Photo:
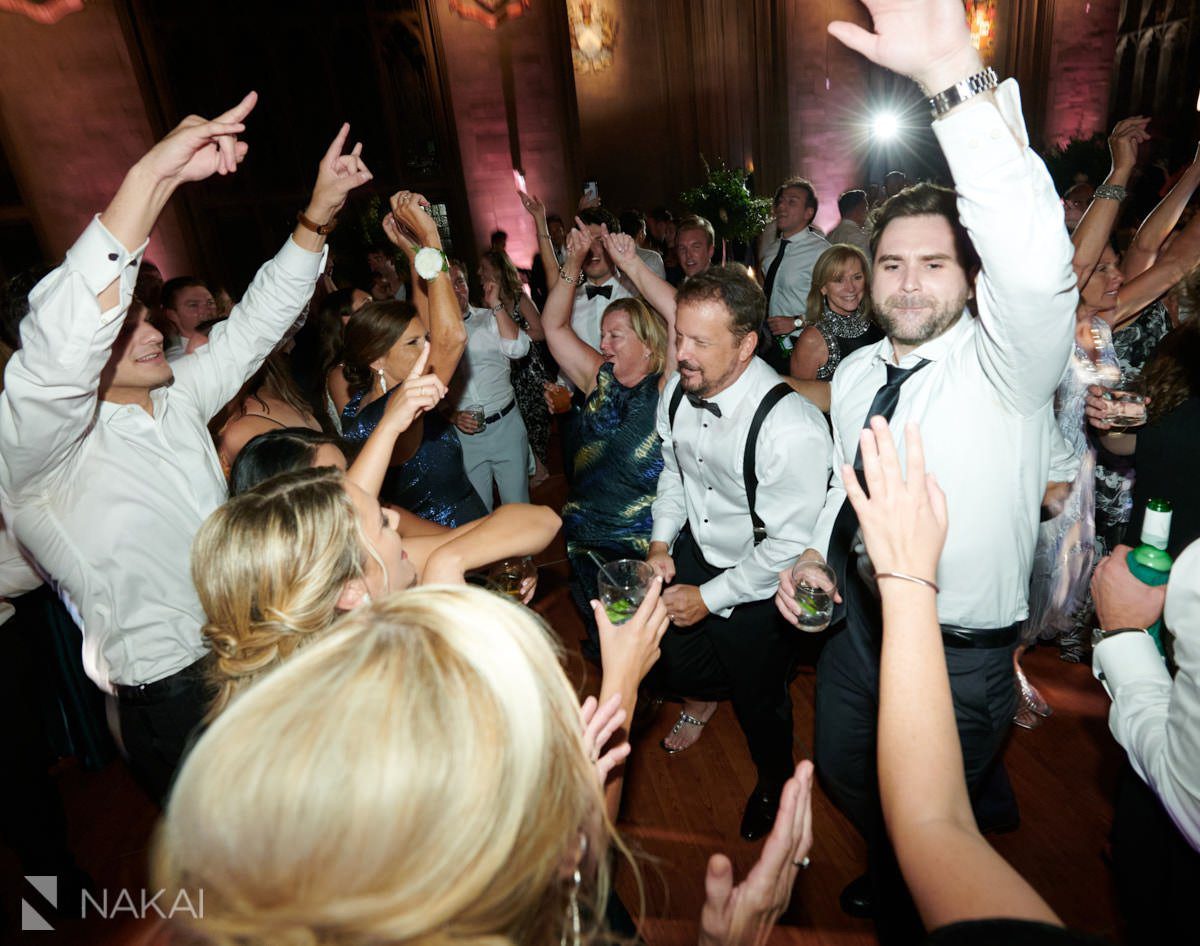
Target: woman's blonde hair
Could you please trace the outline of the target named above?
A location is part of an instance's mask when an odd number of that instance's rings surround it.
[[[870,274],[870,265],[866,254],[858,247],[848,244],[834,244],[822,253],[814,265],[812,273],[811,286],[806,305],[805,320],[807,324],[814,325],[822,320],[824,313],[824,298],[821,290],[828,282],[840,278],[850,263],[856,261],[861,265],[866,285],[862,301],[857,309],[859,313],[870,315],[871,305],[869,286]]]
[[[628,315],[633,333],[650,351],[649,374],[661,373],[665,365],[667,346],[666,324],[662,317],[638,298],[621,298],[610,303],[605,309],[601,321],[611,313],[623,312]]]
[[[204,890],[204,917],[197,930],[217,944],[500,944],[556,946],[562,931],[581,830],[588,837],[584,876],[602,874],[608,829],[599,782],[583,744],[577,699],[560,666],[550,631],[532,612],[479,588],[432,586],[391,595],[344,617],[334,629],[239,697],[201,738],[178,775],[154,850],[155,883],[171,892]]]
[[[198,532],[191,553],[192,577],[207,619],[201,631],[216,657],[212,677],[218,691],[210,715],[219,714],[238,690],[287,657],[316,634],[328,629],[337,616],[337,603],[346,582],[363,575],[364,557],[369,553],[355,506],[345,489],[343,472],[332,468],[305,469],[276,476],[227,501],[209,517]]]

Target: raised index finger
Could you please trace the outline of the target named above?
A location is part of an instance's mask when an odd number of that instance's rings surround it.
[[[216,121],[234,123],[241,122],[253,109],[257,102],[258,96],[256,91],[251,91],[236,105],[223,114],[217,117]]]
[[[343,123],[338,133],[330,145],[325,154],[324,159],[325,163],[331,163],[341,155],[343,149],[349,133],[350,127],[349,123]]]
[[[415,379],[419,377],[423,374],[429,358],[430,350],[430,344],[428,340],[424,340],[423,347],[409,375],[409,379]]]

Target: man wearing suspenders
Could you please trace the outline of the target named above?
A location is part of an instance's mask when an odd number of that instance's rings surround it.
[[[654,685],[659,691],[701,700],[730,699],[758,771],[758,783],[747,805],[740,832],[749,841],[767,834],[773,822],[782,786],[792,773],[792,715],[787,683],[797,633],[780,622],[771,603],[780,570],[807,546],[827,491],[832,443],[824,417],[813,405],[791,392],[774,371],[754,355],[765,312],[765,296],[743,267],[733,264],[693,276],[680,287],[675,305],[679,376],[668,383],[657,414],[665,462],[653,508],[653,527],[648,562],[671,583],[662,596],[673,622],[664,639]]]

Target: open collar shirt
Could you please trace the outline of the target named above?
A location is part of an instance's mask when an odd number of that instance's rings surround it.
[[[823,504],[830,471],[831,443],[825,418],[809,401],[799,396],[785,396],[766,417],[757,439],[756,458],[757,487],[756,510],[766,527],[767,537],[755,547],[743,467],[744,452],[752,419],[764,397],[781,379],[764,361],[755,357],[735,383],[709,399],[722,410],[719,418],[683,399],[678,406],[673,432],[669,420],[669,403],[680,378],[676,373],[660,396],[657,420],[664,461],[653,506],[652,541],[673,543],[686,523],[707,562],[726,571],[699,587],[708,611],[727,618],[734,606],[772,597],[778,584],[778,574],[811,544],[814,524]]]
[[[487,416],[500,411],[514,401],[514,393],[510,378],[511,360],[520,358],[529,352],[530,340],[524,330],[518,328],[517,339],[507,339],[500,335],[495,315],[490,309],[471,306],[464,318],[468,337],[467,348],[459,368],[464,382],[456,407],[460,411],[470,404],[481,404]]]
[[[190,545],[201,524],[227,497],[226,485],[207,425],[270,353],[309,299],[325,255],[301,249],[289,238],[279,253],[262,267],[229,319],[213,328],[208,345],[172,363],[174,382],[150,393],[155,411],[97,400],[100,375],[123,324],[145,245],[130,254],[96,217],[67,254],[64,263],[42,280],[30,296],[30,312],[21,325],[22,347],[8,365],[0,401],[0,502],[16,536],[82,618],[84,669],[101,688],[153,682],[187,667],[208,652],[199,631],[205,618],[191,580]],[[104,288],[119,278],[120,303],[102,313],[97,296]]]
[[[902,459],[904,423],[919,423],[928,471],[935,474],[948,499],[949,529],[937,573],[939,618],[943,624],[975,629],[1001,628],[1027,617],[1029,580],[1040,517],[1040,507],[1055,450],[1053,396],[1072,350],[1077,299],[1070,241],[1062,221],[1062,208],[1043,162],[1029,149],[1015,82],[1007,81],[996,91],[996,105],[984,102],[960,110],[932,124],[955,178],[959,213],[983,262],[976,284],[977,319],[965,311],[949,330],[900,359],[899,367],[909,367],[926,357],[931,363],[904,382],[891,424]],[[845,494],[839,464],[853,462],[860,432],[876,392],[886,381],[886,364],[894,359],[890,339],[854,352],[839,367],[832,381],[830,416],[834,430],[835,467],[830,493],[818,524],[816,547],[824,553]]]

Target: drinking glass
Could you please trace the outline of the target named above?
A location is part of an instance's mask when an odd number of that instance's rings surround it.
[[[615,625],[623,624],[631,618],[641,604],[652,583],[655,574],[653,568],[643,560],[623,559],[604,564],[598,571],[598,591],[600,600],[611,623]]]
[[[567,413],[571,407],[571,392],[564,386],[560,384],[551,384],[548,389],[552,413],[557,414]]]
[[[1146,419],[1146,408],[1144,398],[1141,393],[1140,379],[1123,377],[1106,388],[1102,397],[1110,403],[1104,419],[1113,429],[1120,430],[1144,424]]]
[[[502,560],[491,567],[488,574],[488,587],[492,590],[520,602],[522,597],[521,585],[525,579],[534,577],[535,569],[530,556]]]
[[[482,432],[486,425],[484,409],[483,405],[479,404],[468,404],[463,411],[473,418],[477,424],[477,428],[476,432]]]
[[[798,561],[790,573],[795,587],[795,600],[799,607],[798,624],[801,629],[808,632],[818,632],[827,628],[831,621],[833,610],[833,596],[836,590],[836,578],[833,570],[823,563],[812,561]]]

